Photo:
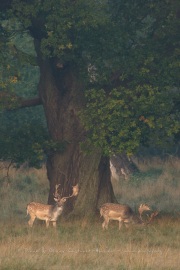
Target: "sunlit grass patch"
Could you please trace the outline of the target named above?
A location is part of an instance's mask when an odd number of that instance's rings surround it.
[[[35,200],[43,203],[47,203],[48,189],[48,181],[44,170],[24,170],[13,172],[8,185],[2,184],[0,192],[2,198],[0,208],[1,212],[0,229],[0,269],[19,269],[17,270],[26,269],[38,270],[55,269],[53,270],[66,269],[95,269],[99,270],[120,269],[130,270],[134,269],[151,270],[178,269],[180,262],[179,252],[180,248],[180,198],[179,168],[167,164],[166,168],[158,160],[159,164],[155,163],[144,165],[143,172],[134,176],[127,183],[122,180],[114,185],[116,194],[120,203],[127,203],[136,211],[140,203],[146,202],[151,206],[153,210],[158,209],[160,212],[152,224],[147,226],[131,226],[128,229],[124,227],[119,231],[117,221],[110,221],[109,228],[106,232],[102,230],[102,225],[103,219],[98,216],[95,222],[89,223],[87,221],[65,222],[62,217],[59,218],[56,231],[53,227],[46,229],[43,221],[35,221],[33,228],[29,228],[27,223],[29,218],[26,215],[26,206],[30,201]],[[1,180],[4,184],[4,180],[1,175]]]
[[[137,228],[123,229],[119,232],[116,222],[113,221],[108,231],[103,231],[101,227],[101,223],[96,223],[88,226],[81,231],[81,226],[80,222],[58,224],[57,231],[52,228],[46,229],[43,224],[39,224],[31,229],[24,225],[16,223],[12,225],[8,223],[7,229],[4,233],[5,238],[0,240],[1,262],[1,269],[30,269],[124,269],[152,269],[178,269],[179,252],[180,244],[179,239],[176,237],[179,231],[179,220],[172,220],[167,217],[159,220],[154,224],[143,229]]]

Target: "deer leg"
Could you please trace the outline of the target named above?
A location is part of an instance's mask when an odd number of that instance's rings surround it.
[[[123,221],[122,223],[122,220],[119,220],[119,231],[121,229],[122,225]]]
[[[104,221],[102,225],[103,231],[106,227],[106,222]]]
[[[32,227],[35,219],[36,219],[36,216],[31,216],[29,221],[28,222],[29,226]]]
[[[104,216],[104,221],[102,225],[103,230],[104,229],[108,229],[109,218],[105,217]]]
[[[56,221],[53,222],[53,227],[57,228],[56,227]]]
[[[49,226],[49,220],[46,220],[46,228],[50,227]]]

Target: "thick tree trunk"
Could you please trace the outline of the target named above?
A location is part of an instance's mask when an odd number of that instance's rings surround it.
[[[72,192],[72,186],[78,184],[79,186],[79,193],[77,198],[71,198],[67,200],[64,215],[71,213],[71,216],[80,218],[81,217],[90,218],[95,214],[97,209],[102,203],[115,201],[115,199],[110,178],[110,171],[109,158],[103,158],[100,151],[96,149],[90,151],[90,153],[85,153],[81,151],[80,144],[85,138],[85,131],[79,119],[79,112],[83,109],[84,103],[84,99],[83,88],[78,79],[77,72],[67,66],[59,69],[52,61],[43,60],[41,57],[38,43],[36,47],[40,69],[40,73],[39,94],[43,104],[50,136],[55,143],[64,144],[65,148],[63,152],[58,150],[52,151],[47,160],[47,171],[50,184],[50,189],[48,201],[50,204],[54,203],[55,184],[60,184],[61,196],[69,196]]]
[[[119,178],[123,177],[126,180],[128,180],[130,175],[131,175],[136,172],[138,172],[138,169],[134,162],[130,159],[128,158],[126,154],[123,153],[118,155],[113,155],[111,158],[111,165],[112,171],[114,175],[114,178]]]

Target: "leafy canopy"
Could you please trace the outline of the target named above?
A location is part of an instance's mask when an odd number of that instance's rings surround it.
[[[80,71],[84,85],[87,103],[81,117],[88,132],[88,141],[99,147],[107,154],[126,151],[129,155],[136,150],[140,144],[148,145],[154,143],[169,142],[173,140],[173,135],[179,131],[179,112],[177,100],[179,100],[179,43],[178,34],[179,24],[178,15],[179,3],[175,0],[152,0],[142,1],[126,0],[101,1],[93,0],[87,1],[79,0],[75,1],[69,0],[36,0],[26,1],[14,0],[12,5],[11,16],[15,16],[32,37],[39,40],[41,44],[41,50],[44,58],[58,58],[63,65],[68,64]]]
[[[86,112],[82,114],[88,130],[90,130],[88,139],[103,149],[105,154],[111,154],[119,152],[125,152],[130,155],[138,149],[139,145],[165,147],[173,142],[173,135],[179,132],[180,125],[179,110],[176,105],[180,103],[179,74],[180,61],[179,60],[179,47],[178,28],[179,28],[178,11],[179,5],[177,1],[109,1],[109,7],[111,14],[111,20],[108,31],[109,35],[104,36],[104,41],[101,46],[103,53],[103,57],[102,62],[106,61],[107,67],[102,67],[105,71],[103,74],[105,87],[98,91],[94,88],[86,92],[87,102]],[[101,68],[97,65],[97,75]]]

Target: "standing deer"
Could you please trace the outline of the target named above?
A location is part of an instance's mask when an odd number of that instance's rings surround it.
[[[123,223],[124,223],[127,228],[129,223],[136,224],[145,224],[145,223],[142,218],[142,213],[145,211],[149,211],[150,209],[150,207],[149,206],[145,204],[141,204],[139,207],[138,212],[139,210],[139,217],[135,215],[133,211],[128,205],[118,204],[108,203],[106,203],[102,205],[100,209],[100,215],[103,216],[104,220],[104,221],[102,224],[102,228],[104,229],[108,229],[108,224],[110,220],[118,220],[119,222],[119,229],[120,229]],[[154,217],[157,216],[158,212],[157,211],[153,213],[152,213],[147,224],[151,222]]]
[[[29,226],[32,227],[34,222],[36,218],[41,220],[45,220],[47,229],[49,226],[49,222],[51,222],[53,223],[53,227],[56,227],[56,223],[58,218],[61,214],[64,208],[64,204],[68,198],[70,198],[78,195],[78,190],[79,192],[78,185],[74,186],[73,187],[73,191],[71,196],[61,198],[59,194],[58,193],[58,189],[59,185],[56,185],[55,190],[54,199],[56,203],[54,204],[56,205],[49,205],[33,202],[29,203],[27,206],[27,214],[31,215],[30,216],[30,220],[28,222]]]

